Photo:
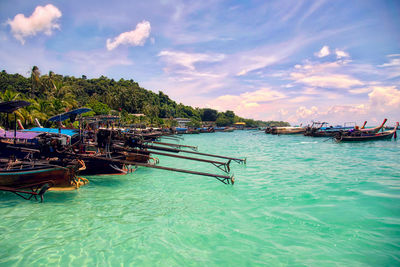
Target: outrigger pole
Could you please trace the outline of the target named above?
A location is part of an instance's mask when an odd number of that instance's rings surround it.
[[[184,147],[189,148],[195,151],[199,150],[198,149],[198,147],[196,146],[184,145],[168,143],[155,141],[151,141],[146,143],[152,143],[162,145],[174,147],[180,148]]]
[[[0,186],[0,191],[6,191],[11,192],[27,200],[30,200],[33,196],[37,201],[37,196],[39,196],[41,200],[42,203],[43,201],[43,196],[46,191],[53,185],[53,181],[48,180],[50,181],[44,181],[40,183],[25,185],[22,187],[13,188],[11,187]],[[31,191],[23,190],[21,189],[25,188],[29,188],[28,187],[32,190]],[[28,197],[22,194],[30,195]]]
[[[238,163],[246,163],[246,157],[245,159],[235,158],[217,155],[204,153],[191,151],[178,149],[168,148],[158,146],[148,145],[142,145],[143,148],[151,149],[160,150],[177,153],[181,152],[194,154],[204,156],[214,157],[221,158],[225,159],[232,160]]]
[[[231,184],[233,185],[235,180],[233,176],[220,175],[216,174],[202,172],[187,170],[175,168],[161,166],[143,163],[133,161],[121,160],[117,159],[107,158],[106,160],[113,162],[117,162],[128,165],[132,165],[151,168],[159,169],[178,172],[187,173],[197,175],[213,177],[222,182],[225,184]],[[106,158],[96,156],[92,156],[92,158],[100,159],[104,159]]]
[[[176,140],[183,140],[184,138],[180,136],[174,135],[163,135],[159,137],[162,138]]]
[[[230,165],[231,159],[227,162],[223,162],[210,160],[198,158],[184,156],[171,154],[159,152],[157,151],[150,151],[134,149],[130,149],[129,152],[145,155],[154,154],[184,159],[196,161],[204,162],[213,164],[215,166],[221,170],[227,173],[231,172],[230,171]]]

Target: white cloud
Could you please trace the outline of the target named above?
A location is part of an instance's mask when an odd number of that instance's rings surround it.
[[[54,28],[55,29],[59,29],[60,25],[56,22],[62,15],[61,11],[53,5],[49,4],[45,6],[37,6],[34,11],[30,17],[26,17],[22,14],[17,14],[13,20],[8,19],[7,24],[10,25],[13,36],[23,44],[25,43],[24,38],[28,36],[35,36],[38,32],[43,32],[47,35],[51,35]]]
[[[368,94],[370,102],[371,107],[379,109],[383,111],[386,110],[392,109],[397,110],[397,113],[400,109],[400,90],[399,90],[394,86],[374,86],[372,91]]]
[[[343,58],[347,58],[350,57],[348,53],[344,51],[337,49],[336,48],[335,52],[337,59]]]
[[[281,115],[284,116],[288,115],[289,111],[285,109],[281,109],[277,112]]]
[[[384,63],[384,64],[377,66],[380,67],[400,67],[400,58],[395,58],[391,59],[388,63]]]
[[[283,93],[267,88],[263,88],[252,92],[246,92],[239,95],[222,95],[215,99],[208,102],[208,106],[221,110],[232,110],[241,115],[252,115],[253,118],[256,113],[265,110],[264,106],[266,102],[271,102],[282,99],[286,97]]]
[[[345,74],[337,73],[347,63],[345,60],[341,62],[331,62],[320,64],[313,64],[309,63],[302,66],[297,64],[295,67],[295,71],[290,73],[290,79],[294,80],[297,83],[301,83],[312,87],[335,88],[339,88],[344,89],[349,88],[355,86],[360,86],[365,84],[363,82],[349,75]]]
[[[368,107],[363,104],[357,105],[333,105],[326,107],[320,108],[322,107],[312,106],[308,109],[306,106],[302,106],[296,109],[295,114],[288,118],[291,121],[301,121],[305,122],[316,121],[327,121],[333,124],[339,123],[341,125],[344,121],[342,120],[360,120],[364,119],[368,113]],[[348,115],[351,114],[351,117]]]
[[[315,53],[316,56],[320,58],[328,56],[330,53],[329,47],[327,46],[323,46],[319,52]]]
[[[198,53],[190,53],[182,52],[168,51],[164,50],[159,53],[158,56],[163,57],[166,62],[170,65],[178,65],[183,66],[189,69],[190,70],[195,70],[195,63],[200,62],[217,62],[223,60],[225,56],[222,54],[213,54],[213,55]]]
[[[390,79],[392,78],[396,78],[400,77],[400,54],[393,54],[386,56],[389,58],[389,62],[379,65],[377,66],[380,68],[384,71],[386,76]]]
[[[241,76],[245,75],[249,72],[255,70],[271,65],[279,61],[279,58],[275,56],[255,56],[253,57],[246,57],[247,64],[245,68],[241,69],[237,74],[237,76]]]
[[[368,99],[363,103],[339,105],[333,103],[332,105],[324,105],[323,107],[311,106],[311,108],[306,107],[307,104],[296,109],[295,114],[289,117],[289,121],[295,121],[304,120],[308,121],[315,120],[328,121],[338,123],[342,123],[348,120],[356,121],[360,122],[366,119],[372,123],[377,123],[384,118],[389,118],[389,121],[398,120],[397,116],[399,111],[400,103],[400,90],[395,86],[379,86],[377,85],[362,89],[371,91],[368,95]],[[307,102],[311,104],[313,102]]]
[[[128,32],[124,32],[122,33],[113,40],[109,39],[107,39],[106,44],[108,50],[110,51],[123,44],[125,45],[138,46],[143,46],[146,40],[149,36],[150,35],[151,27],[150,22],[144,20],[144,21],[141,22],[137,24],[135,30],[130,31]]]
[[[329,88],[348,88],[354,86],[363,85],[363,82],[344,74],[340,74],[314,75],[309,75],[301,73],[291,73],[291,78],[295,80],[297,83],[301,83],[305,84],[309,86]]]
[[[367,107],[363,104],[359,104],[361,105],[336,105],[329,107],[329,108],[325,113],[324,111],[324,115],[329,115],[332,117],[333,115],[337,115],[342,118],[348,118],[348,114],[352,114],[352,116],[355,116],[355,114],[361,114],[365,115],[367,112]],[[350,118],[348,119],[352,119],[354,118]]]
[[[315,106],[313,106],[309,109],[308,109],[304,106],[300,106],[296,111],[296,117],[300,119],[303,119],[307,118],[312,117],[318,114],[318,108]]]
[[[349,93],[354,94],[362,94],[370,92],[372,89],[368,87],[363,87],[361,88],[351,89],[350,88]]]
[[[310,87],[308,88],[306,88],[302,93],[305,95],[316,95],[320,93],[314,88]]]
[[[296,96],[298,97],[294,97],[288,100],[288,102],[293,103],[303,103],[313,98],[309,96]]]

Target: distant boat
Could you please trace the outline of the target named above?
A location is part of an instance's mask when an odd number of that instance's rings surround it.
[[[233,127],[227,127],[222,131],[225,132],[232,132],[236,129]]]
[[[226,128],[227,127],[213,127],[215,132],[223,132]]]
[[[302,134],[305,132],[305,128],[303,127],[274,127],[270,129],[270,133],[275,135],[279,135],[284,134],[282,135],[298,134]]]
[[[363,132],[358,130],[340,133],[338,133],[335,137],[336,141],[341,142],[362,141],[386,140],[390,140],[392,137],[397,138],[396,131],[398,127],[399,123],[398,122],[393,130],[376,133],[372,134]]]
[[[179,127],[175,127],[175,131],[179,134],[186,133],[188,130],[188,128]]]
[[[305,136],[320,137],[332,137],[336,135],[338,133],[342,131],[347,131],[355,128],[355,124],[354,122],[354,126],[347,126],[348,122],[347,124],[346,122],[344,126],[339,125],[333,126],[328,126],[328,122],[313,122],[312,126],[306,127],[304,134]]]

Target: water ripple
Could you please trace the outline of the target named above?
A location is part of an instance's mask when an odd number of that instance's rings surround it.
[[[341,144],[300,136],[274,136],[243,131],[185,136],[185,144],[199,146],[200,151],[247,158],[247,165],[230,164],[237,181],[234,186],[226,186],[212,178],[140,168],[135,173],[124,176],[91,176],[90,184],[74,192],[48,192],[44,203],[25,201],[6,193],[0,193],[0,266],[114,266],[118,265],[141,266],[346,266],[396,266],[400,264],[400,208],[397,204],[400,193],[400,172],[398,142],[380,142],[349,144]],[[162,157],[161,162],[166,165],[201,171],[221,173],[218,169],[203,163],[189,162]]]

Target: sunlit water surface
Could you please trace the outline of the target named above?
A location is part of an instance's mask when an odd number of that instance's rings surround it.
[[[400,266],[400,141],[380,141],[365,143],[335,143],[329,140],[299,136],[273,136],[255,131],[237,131],[230,133],[216,133],[184,136],[182,144],[197,145],[202,152],[248,158],[246,165],[230,164],[236,179],[235,185],[225,185],[213,178],[144,168],[137,169],[135,173],[123,176],[91,176],[89,185],[72,192],[47,192],[44,203],[23,200],[9,193],[0,193],[0,266],[9,266],[229,266]],[[160,157],[162,165],[224,174],[214,166],[201,163]]]

